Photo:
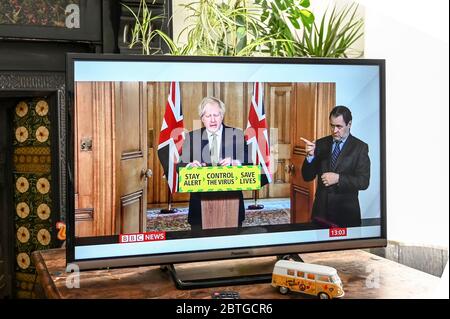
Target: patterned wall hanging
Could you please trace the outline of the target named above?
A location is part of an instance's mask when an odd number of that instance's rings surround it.
[[[56,27],[64,28],[67,27],[65,23],[66,15],[65,11],[68,5],[73,4],[80,5],[80,0],[55,0],[47,1],[25,0],[2,0],[0,3],[0,24],[13,25],[32,25]]]
[[[14,193],[14,220],[16,237],[15,244],[15,250],[16,264],[15,268],[16,282],[16,298],[27,298],[34,297],[33,288],[36,279],[34,266],[31,261],[31,253],[36,250],[52,248],[52,224],[51,153],[51,146],[49,105],[47,100],[34,98],[20,101],[13,110],[14,114],[13,137],[13,167]]]

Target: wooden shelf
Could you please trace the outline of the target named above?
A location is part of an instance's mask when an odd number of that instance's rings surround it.
[[[66,273],[65,249],[50,249],[52,250],[37,251],[32,254],[40,282],[46,298],[183,298],[210,299],[213,292],[220,290],[231,290],[239,292],[241,299],[294,299],[311,298],[311,296],[295,293],[282,295],[268,283],[187,290],[177,290],[168,273],[161,270],[159,266],[132,267],[117,269],[82,271],[79,278],[80,288],[76,289],[70,289],[66,287],[66,279],[73,274]],[[429,298],[439,283],[439,278],[394,262],[374,255],[362,250],[349,250],[332,252],[300,254],[305,262],[327,265],[336,268],[343,282],[346,298]],[[189,272],[208,272],[212,274],[217,273],[218,269],[226,269],[239,272],[246,268],[261,269],[276,261],[274,257],[263,257],[259,258],[227,260],[180,264],[176,266],[182,271]]]

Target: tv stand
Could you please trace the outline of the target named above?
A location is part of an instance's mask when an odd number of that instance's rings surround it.
[[[299,254],[287,254],[285,255],[281,255],[277,256],[277,260],[291,260],[299,262],[304,262],[304,261]]]
[[[213,278],[185,279],[181,278],[177,272],[173,264],[161,266],[162,271],[168,271],[177,289],[182,290],[203,288],[225,286],[241,285],[250,284],[263,283],[267,283],[271,282],[272,273],[263,274],[259,274],[240,276],[221,277]]]
[[[214,289],[177,290],[169,278],[169,273],[160,271],[160,266],[146,266],[86,271],[82,271],[74,277],[74,273],[66,273],[66,249],[60,249],[40,250],[33,252],[32,257],[38,275],[36,282],[34,294],[39,298],[58,298],[77,299],[96,298],[105,299],[109,298],[120,299],[151,299],[155,298],[174,299],[180,299],[182,303],[189,302],[185,299],[211,299]],[[336,268],[343,282],[346,298],[354,299],[369,298],[395,299],[402,298],[422,298],[439,297],[436,293],[436,287],[443,283],[439,278],[358,249],[354,250],[313,253],[302,253],[302,258],[308,263],[321,264]],[[232,290],[238,292],[241,299],[276,299],[280,298],[296,300],[311,297],[296,293],[282,295],[268,283],[237,286],[230,286],[226,284],[219,289],[226,291]],[[232,260],[228,267],[248,268],[255,271],[265,264],[272,268],[276,257],[256,257],[245,260]],[[224,261],[203,262],[201,269],[209,269],[209,273],[215,273],[218,268],[223,268]],[[367,283],[374,281],[374,274],[367,269],[376,269],[379,277],[379,288],[368,288]],[[67,281],[73,282],[73,278],[78,278],[80,286],[76,289],[67,286]],[[187,271],[184,264],[177,264],[177,270]],[[198,273],[196,263],[186,264]]]
[[[249,267],[247,258],[242,264],[233,260],[224,260],[219,262],[224,265],[219,270],[216,268],[213,273],[208,271],[208,262],[193,263],[191,266],[188,262],[177,268],[177,264],[171,264],[161,265],[160,269],[165,272],[168,272],[177,289],[182,290],[223,286],[242,285],[262,283],[270,283],[272,279],[272,272],[275,262],[282,259],[303,262],[298,254],[290,254],[273,257],[270,261]]]

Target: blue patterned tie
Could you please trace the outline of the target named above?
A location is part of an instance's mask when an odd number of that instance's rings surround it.
[[[337,141],[333,143],[335,143],[335,146],[331,156],[331,169],[334,170],[336,166],[337,160],[341,151],[340,146],[340,144],[343,142],[341,141]]]

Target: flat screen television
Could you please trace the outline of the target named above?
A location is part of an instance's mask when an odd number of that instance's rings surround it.
[[[386,246],[385,139],[385,60],[352,59],[149,56],[69,54],[67,58],[68,137],[67,150],[68,159],[67,262],[77,264],[81,269],[181,263],[187,262]]]

